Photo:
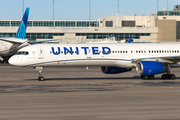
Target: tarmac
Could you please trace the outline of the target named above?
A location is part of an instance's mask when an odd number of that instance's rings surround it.
[[[141,80],[139,74],[134,70],[126,73],[111,75],[107,75],[101,72],[100,67],[89,67],[88,71],[85,67],[53,67],[43,69],[43,75],[46,80],[44,81],[37,81],[37,71],[32,70],[34,68],[18,67],[0,64],[0,120],[179,120],[180,118],[180,73],[179,75],[180,68],[174,68],[170,71],[177,76],[177,80],[162,80],[160,75],[155,76],[155,79],[151,80]]]

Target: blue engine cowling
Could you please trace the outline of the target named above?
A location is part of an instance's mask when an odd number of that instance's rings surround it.
[[[170,68],[168,64],[165,64],[161,62],[153,61],[140,61],[139,63],[138,61],[136,68],[137,72],[141,75],[153,75],[162,73],[167,72],[169,72]]]
[[[102,72],[106,74],[116,74],[130,71],[133,69],[129,68],[123,68],[115,67],[107,66],[103,66],[105,67],[101,67]]]

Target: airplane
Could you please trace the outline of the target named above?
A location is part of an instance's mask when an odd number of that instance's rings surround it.
[[[13,56],[9,59],[9,63],[16,66],[31,67],[38,71],[38,81],[44,81],[44,78],[42,74],[43,67],[52,67],[57,66],[55,67],[66,66],[86,66],[84,67],[93,66],[100,66],[103,73],[108,74],[116,74],[126,72],[130,72],[134,68],[136,68],[136,71],[140,74],[142,79],[154,79],[154,76],[158,74],[163,74],[161,79],[174,79],[177,77],[173,74],[170,74],[170,68],[180,67],[180,43],[121,43],[85,43],[77,44],[38,44],[27,46],[21,49]]]
[[[29,45],[29,40],[25,39],[27,26],[29,13],[30,8],[26,8],[26,10],[23,16],[22,20],[20,24],[17,32],[15,37],[13,37],[7,38],[9,37],[4,38],[0,38],[0,56],[2,56],[3,60],[6,61],[7,61],[9,57],[16,53],[19,49],[25,46]]]

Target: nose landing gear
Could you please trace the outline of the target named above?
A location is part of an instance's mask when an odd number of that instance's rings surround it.
[[[42,73],[43,67],[34,67],[34,70],[37,70],[38,72],[37,76],[38,74],[38,80],[40,81],[44,81],[44,76],[43,78]]]

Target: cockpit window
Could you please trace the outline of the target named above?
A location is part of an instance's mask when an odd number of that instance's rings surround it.
[[[15,54],[18,55],[29,55],[29,52],[25,51],[19,51]]]

